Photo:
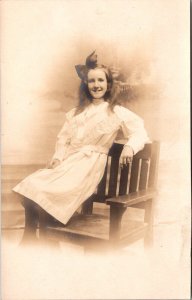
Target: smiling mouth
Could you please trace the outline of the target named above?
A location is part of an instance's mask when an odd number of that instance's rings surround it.
[[[98,89],[94,90],[91,91],[95,92],[101,92],[103,90],[101,89]]]

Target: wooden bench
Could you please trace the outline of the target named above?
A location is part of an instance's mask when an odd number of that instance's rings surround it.
[[[121,169],[119,163],[119,159],[123,145],[114,143],[109,152],[104,175],[95,193],[83,204],[81,213],[74,215],[65,227],[58,223],[50,225],[48,221],[48,216],[44,211],[40,211],[40,237],[44,239],[61,240],[61,239],[68,240],[86,247],[99,247],[103,246],[112,248],[121,247],[129,244],[139,239],[144,238],[145,247],[152,245],[153,235],[153,204],[157,191],[156,192],[157,173],[159,157],[159,142],[155,141],[145,145],[144,149],[139,152],[134,156],[133,161]],[[144,215],[143,220],[135,220],[126,215],[129,207],[143,209]]]

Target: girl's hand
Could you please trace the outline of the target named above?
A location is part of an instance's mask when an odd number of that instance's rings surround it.
[[[132,161],[134,153],[133,149],[128,145],[124,145],[123,149],[120,156],[120,164],[121,168],[125,165],[126,165]]]
[[[53,159],[48,165],[48,169],[53,169],[57,167],[59,164],[60,166],[61,161],[60,163],[60,160],[56,159]]]

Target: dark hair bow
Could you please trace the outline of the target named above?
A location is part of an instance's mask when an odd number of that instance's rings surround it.
[[[95,68],[97,65],[97,54],[95,52],[96,50],[92,52],[86,59],[86,63],[85,63],[88,68]]]
[[[85,65],[76,65],[75,68],[78,75],[82,80],[85,80],[89,69],[92,69],[96,67],[97,65],[97,57],[96,50],[94,51],[86,58]]]

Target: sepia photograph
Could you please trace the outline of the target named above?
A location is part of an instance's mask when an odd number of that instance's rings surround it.
[[[191,204],[190,129],[190,1],[184,0],[1,0],[1,7],[1,298],[5,300],[100,299],[190,299]]]

